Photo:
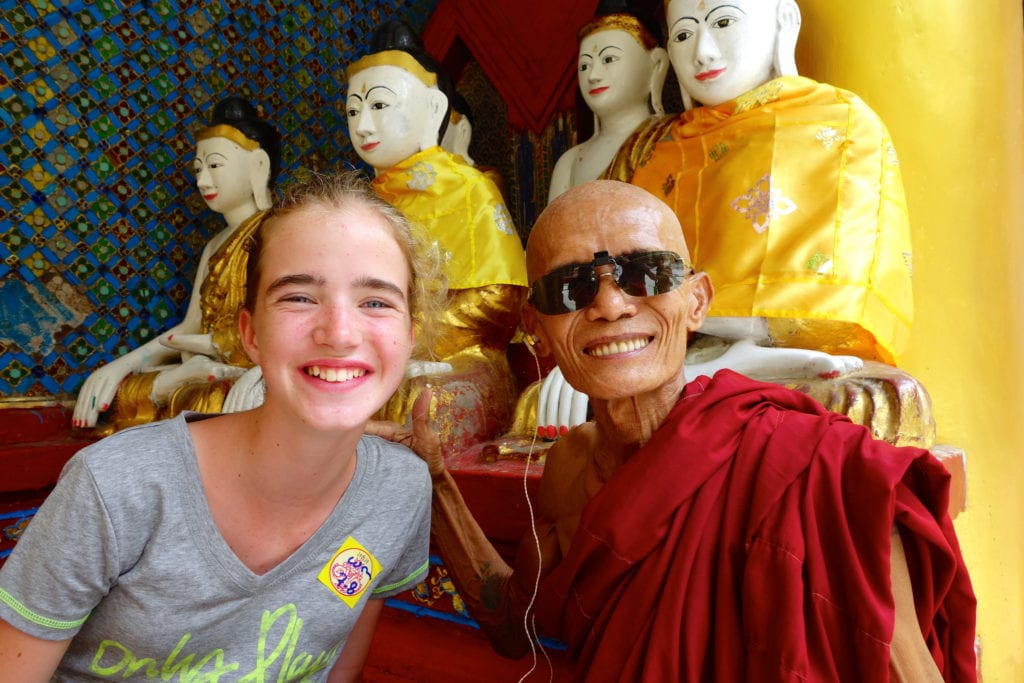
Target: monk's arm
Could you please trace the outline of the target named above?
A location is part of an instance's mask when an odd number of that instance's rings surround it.
[[[890,672],[892,681],[922,683],[932,682],[941,683],[943,678],[928,649],[918,623],[911,581],[904,549],[898,533],[894,527],[891,539],[891,573],[892,587],[895,604],[895,624],[893,637],[890,647]]]
[[[514,569],[500,556],[470,512],[451,474],[446,469],[433,475],[432,519],[432,537],[452,579],[469,612],[487,635],[495,651],[506,657],[519,658],[528,651],[530,641],[524,619],[538,575],[538,547],[544,557],[551,558],[557,551],[557,541],[553,525],[541,520],[536,524],[537,540],[529,533],[517,553]]]

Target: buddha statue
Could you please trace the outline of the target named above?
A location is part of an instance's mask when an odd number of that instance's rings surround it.
[[[578,83],[582,98],[594,115],[594,131],[592,136],[571,148],[560,156],[553,169],[548,198],[549,202],[569,188],[601,177],[625,140],[654,115],[665,114],[660,97],[669,65],[667,52],[660,45],[660,31],[656,23],[631,7],[627,0],[601,0],[593,18],[578,31],[579,48],[577,65]]]
[[[451,93],[449,122],[440,142],[441,147],[453,154],[462,158],[467,164],[476,168],[489,178],[498,188],[503,197],[507,197],[507,190],[501,170],[494,166],[478,165],[474,158],[470,155],[470,148],[473,137],[474,115],[468,101],[457,91],[452,88]]]
[[[637,184],[665,201],[678,215],[696,267],[709,273],[715,292],[711,312],[687,354],[687,377],[729,368],[753,377],[803,388],[829,408],[869,425],[879,438],[928,447],[935,434],[927,394],[912,378],[892,367],[908,341],[912,317],[911,256],[908,219],[897,157],[888,133],[878,116],[856,94],[797,75],[794,52],[801,22],[795,0],[731,0],[727,3],[698,0],[666,1],[667,49],[686,109],[680,115],[650,119],[625,142],[603,176]],[[550,431],[572,392],[557,385],[541,393],[559,400],[538,406],[538,423]]]
[[[476,163],[470,154],[470,147],[473,131],[472,112],[467,100],[458,91],[452,90],[450,101],[450,112],[448,125],[440,142],[441,147],[453,154],[461,157],[468,165],[476,167]]]
[[[450,120],[450,89],[436,62],[424,52],[418,37],[404,21],[390,21],[376,31],[369,53],[348,66],[346,107],[349,135],[358,156],[373,169],[372,187],[383,198],[401,210],[409,219],[422,225],[446,255],[448,302],[433,349],[436,362],[446,363],[450,371],[439,376],[433,366],[428,374],[410,378],[377,418],[406,423],[412,404],[426,382],[433,384],[432,418],[453,451],[497,434],[507,427],[516,390],[505,352],[518,327],[520,305],[526,294],[525,254],[517,232],[498,188],[485,174],[438,144]]]
[[[111,412],[109,424],[100,428],[103,433],[173,416],[184,410],[219,412],[232,381],[253,366],[240,344],[236,313],[243,303],[247,254],[245,246],[265,210],[272,205],[271,189],[280,167],[280,138],[278,132],[246,101],[233,95],[215,105],[209,126],[197,132],[196,154],[192,164],[197,186],[208,207],[223,216],[226,226],[207,243],[200,257],[191,297],[184,318],[164,333],[92,372],[79,391],[73,415],[75,427],[95,427],[101,413]]]

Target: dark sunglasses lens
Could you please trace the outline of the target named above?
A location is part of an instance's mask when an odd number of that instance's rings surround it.
[[[676,254],[669,252],[655,252],[639,255],[622,263],[622,272],[618,282],[620,288],[626,293],[632,296],[649,296],[666,293],[677,288],[685,278],[685,265]]]
[[[531,296],[533,303],[540,312],[547,315],[556,315],[571,312],[590,304],[596,293],[596,282],[593,277],[593,269],[584,265],[557,269],[539,278],[532,287]]]

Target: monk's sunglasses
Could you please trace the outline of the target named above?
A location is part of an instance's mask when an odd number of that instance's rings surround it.
[[[612,275],[618,287],[627,295],[644,297],[667,293],[679,287],[693,270],[691,265],[676,253],[667,251],[644,252],[610,257],[607,251],[595,252],[592,262],[568,264],[555,269],[537,279],[531,287],[530,301],[539,312],[546,315],[558,315],[577,311],[591,304],[598,293],[600,276]],[[606,273],[597,274],[595,269],[611,265],[614,269]]]

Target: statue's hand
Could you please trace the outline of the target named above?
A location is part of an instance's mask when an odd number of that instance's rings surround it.
[[[440,439],[430,419],[430,410],[432,395],[430,388],[425,388],[417,398],[412,408],[412,428],[390,421],[371,420],[366,424],[365,433],[381,437],[405,445],[414,451],[423,460],[427,463],[432,478],[441,474],[446,470],[440,444]]]
[[[216,358],[220,356],[220,351],[215,344],[211,334],[195,334],[181,333],[177,334],[171,333],[160,337],[159,341],[164,346],[185,353],[206,356],[210,358]]]
[[[94,427],[97,422],[99,414],[108,410],[123,379],[132,372],[128,363],[120,363],[116,360],[97,369],[88,377],[78,394],[72,418],[72,425],[79,428]]]
[[[750,340],[741,340],[731,344],[727,351],[719,357],[703,363],[687,364],[685,371],[688,381],[699,375],[712,375],[720,369],[727,368],[755,379],[770,381],[791,379],[826,378],[836,378],[864,368],[864,361],[856,356],[832,355],[821,351],[795,348],[764,347],[757,345]]]
[[[801,23],[801,16],[799,8],[795,0],[782,0],[779,5],[777,14],[778,30],[774,63],[775,72],[779,76],[794,76],[798,74],[795,58],[795,51]]]
[[[245,368],[233,366],[215,361],[205,356],[197,355],[181,364],[160,372],[154,380],[152,392],[150,398],[159,405],[163,405],[174,391],[185,384],[196,382],[212,382],[225,379],[234,379],[240,376],[245,372]]]
[[[260,367],[256,366],[248,370],[235,381],[223,403],[222,412],[227,413],[248,410],[262,405],[265,397],[265,386],[262,380],[262,372]]]
[[[422,376],[448,374],[452,372],[452,364],[445,362],[439,362],[419,360],[408,361],[404,375],[406,379]]]
[[[557,365],[543,380],[539,394],[537,410],[537,424],[538,434],[549,439],[554,439],[564,434],[571,428],[586,421],[587,410],[589,401],[586,395],[576,390],[566,381]]]

